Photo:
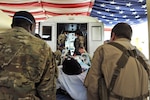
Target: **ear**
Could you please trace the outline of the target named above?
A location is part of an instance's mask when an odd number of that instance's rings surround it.
[[[32,26],[33,25],[30,25],[26,27],[26,30],[30,33],[32,34],[32,29],[33,31]]]
[[[32,34],[35,30],[35,25],[33,23],[31,26],[30,24],[30,30]]]
[[[30,30],[32,33],[33,28],[33,24],[31,25],[30,26]]]
[[[110,42],[114,41],[116,36],[115,37],[115,33],[113,31],[111,38],[110,37]]]

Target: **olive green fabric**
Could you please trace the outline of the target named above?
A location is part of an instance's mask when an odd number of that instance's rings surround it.
[[[114,73],[114,69],[118,66],[116,64],[122,54],[122,51],[121,51],[115,47],[108,44],[105,44],[97,48],[92,59],[92,64],[90,69],[85,80],[85,85],[87,88],[87,90],[88,100],[100,100],[99,95],[100,88],[99,87],[99,80],[102,78],[100,77],[104,77],[107,89],[109,87],[111,79],[112,79],[112,74]],[[123,69],[122,68],[120,74],[118,77],[115,83],[115,84],[114,88],[112,92],[125,97],[132,98],[137,97],[137,96],[145,94],[148,92],[148,76],[146,71],[142,65],[136,60],[133,58],[129,58],[127,63]],[[136,47],[132,45],[129,40],[128,40],[124,38],[119,38],[121,39],[116,39],[114,42],[120,43],[122,45],[126,48],[130,50],[136,49],[134,48]],[[137,49],[138,55],[140,55],[142,57],[148,66],[149,70],[150,68],[150,63],[148,59],[138,50]],[[109,100],[118,100],[118,99],[110,97],[109,96]],[[105,88],[104,90],[106,90]]]
[[[14,28],[9,30],[3,33],[0,33],[0,100],[56,100],[56,87],[57,69],[55,59],[53,53],[51,49],[47,44],[47,43],[40,39],[27,32],[27,31],[20,27],[16,27]]]

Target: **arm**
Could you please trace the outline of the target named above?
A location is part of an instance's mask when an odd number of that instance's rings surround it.
[[[86,47],[84,45],[84,37],[83,36],[79,36],[79,39],[80,43],[79,47],[84,47],[82,48]]]
[[[146,63],[149,70],[149,74],[150,72],[150,60],[149,60],[145,57],[143,53],[138,50],[137,49],[138,54],[142,57],[145,62]],[[150,76],[149,77],[150,79]]]
[[[56,100],[56,86],[57,70],[56,62],[54,56],[54,55],[50,49],[49,48],[49,53],[46,58],[47,58],[46,61],[45,68],[43,74],[41,78],[41,80],[37,88],[38,95],[40,96],[41,100]]]
[[[87,90],[88,100],[97,100],[99,99],[98,90],[98,83],[100,82],[98,82],[100,78],[101,72],[100,74],[101,65],[103,57],[103,50],[100,46],[94,53],[94,55],[92,59],[92,64],[90,69],[86,77],[85,81],[85,85],[87,88]]]

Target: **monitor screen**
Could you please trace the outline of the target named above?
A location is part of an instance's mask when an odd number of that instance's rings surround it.
[[[47,40],[51,40],[52,38],[52,26],[42,26],[42,39]]]
[[[77,24],[68,24],[65,26],[65,30],[68,31],[76,31],[77,27]]]
[[[51,35],[52,27],[50,26],[42,26],[42,35]]]

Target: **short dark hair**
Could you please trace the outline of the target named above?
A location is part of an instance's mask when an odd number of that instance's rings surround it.
[[[76,35],[83,36],[82,32],[81,32],[78,28],[75,32]]]
[[[82,68],[78,62],[78,61],[73,58],[69,57],[70,58],[65,58],[65,60],[64,60],[62,65],[63,65],[62,69],[65,74],[70,75],[77,75],[81,73],[82,73]]]
[[[111,37],[113,32],[117,37],[122,38],[126,38],[130,40],[131,40],[132,34],[132,29],[130,25],[126,23],[121,22],[121,23],[116,24],[113,28],[111,32]]]
[[[32,14],[26,11],[19,11],[15,13],[13,17],[12,23],[12,27],[15,26],[21,27],[28,26],[34,24],[35,24],[35,20]]]

